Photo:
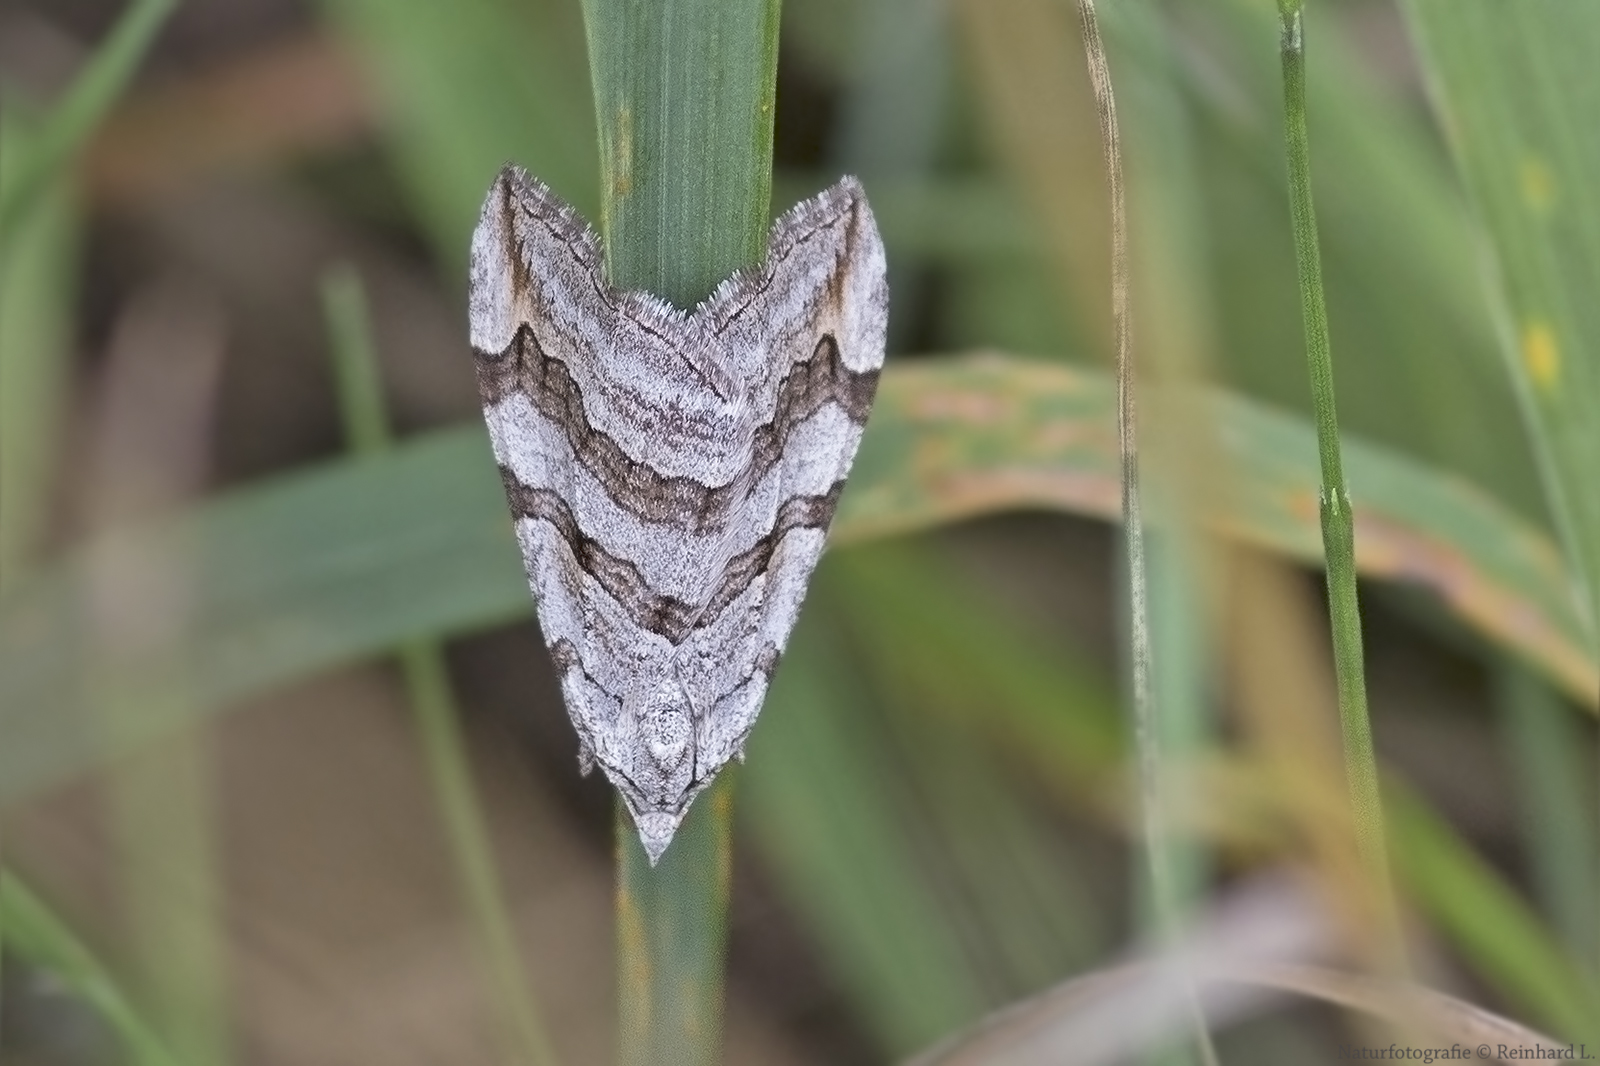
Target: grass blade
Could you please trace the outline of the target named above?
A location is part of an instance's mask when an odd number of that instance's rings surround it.
[[[913,836],[906,831],[903,799],[884,770],[896,757],[860,699],[828,587],[825,563],[773,686],[760,728],[751,737],[746,813],[756,834],[756,850],[775,868],[797,914],[806,922],[843,986],[851,992],[866,1021],[887,1053],[903,1054],[980,1015],[988,1002],[935,886],[919,866]]]
[[[492,998],[508,1063],[553,1066],[556,1060],[518,954],[514,929],[503,898],[486,822],[478,798],[459,722],[459,713],[442,649],[433,640],[415,639],[400,646],[400,662],[419,739],[473,933],[474,945]],[[358,275],[348,266],[330,271],[323,281],[322,296],[329,331],[343,424],[350,449],[359,454],[382,453],[392,444],[364,292]]]
[[[0,193],[0,233],[8,242],[11,229],[33,208],[40,192],[53,182],[87,140],[127,86],[162,25],[177,5],[177,0],[132,0],[109,36],[33,136],[26,156]]]
[[[181,1060],[175,1057],[154,1027],[142,1017],[129,995],[99,959],[17,874],[8,870],[0,873],[0,920],[7,932],[7,947],[28,962],[56,976],[67,989],[91,1006],[117,1035],[134,1066],[179,1066]]]
[[[0,258],[0,589],[14,580],[36,555],[45,532],[67,382],[68,355],[75,290],[77,214],[63,190],[51,189],[37,201],[31,214],[5,235],[6,251]],[[27,137],[15,124],[0,117],[0,187],[18,155],[27,156]]]
[[[685,309],[694,306],[735,270],[759,261],[763,253],[770,210],[779,0],[677,0],[662,4],[638,5],[616,0],[584,0],[601,157],[601,231],[610,281],[619,288],[648,290]]]
[[[1535,891],[1546,915],[1578,958],[1591,961],[1600,955],[1600,936],[1593,902],[1600,894],[1592,784],[1584,778],[1586,746],[1581,723],[1574,718],[1569,707],[1547,683],[1518,662],[1502,661],[1496,669],[1496,694],[1502,729],[1515,781],[1521,824]]]
[[[1439,815],[1410,792],[1388,782],[1385,788],[1392,824],[1397,870],[1419,907],[1450,937],[1475,970],[1532,1019],[1570,1040],[1600,1041],[1595,1023],[1600,1017],[1600,988],[1551,935],[1536,914],[1492,866],[1455,833]]]
[[[708,1065],[720,1061],[723,1002],[723,962],[732,861],[731,850],[732,797],[737,767],[727,767],[709,792],[698,800],[657,865],[651,867],[631,820],[619,803],[617,814],[617,935],[619,994],[619,1064]]]
[[[600,146],[601,176],[600,226],[609,278],[619,288],[648,290],[683,308],[692,307],[734,271],[760,261],[770,209],[779,0],[688,0],[642,5],[624,0],[587,0],[583,3]],[[651,869],[629,821],[618,809],[619,1062],[626,1064],[710,1064],[720,1059],[722,970],[729,882],[733,775],[726,772],[694,807],[658,868]]]
[[[1600,641],[1600,494],[1593,489],[1600,464],[1600,305],[1594,298],[1600,274],[1600,136],[1593,118],[1600,94],[1592,67],[1600,42],[1600,9],[1584,4],[1505,5],[1477,0],[1447,3],[1413,0],[1404,6],[1424,59],[1455,157],[1493,243],[1498,274],[1491,280],[1502,311],[1502,346],[1542,468],[1547,496],[1587,604],[1592,642]]]
[[[1149,902],[1161,937],[1169,941],[1179,936],[1179,874],[1174,871],[1175,856],[1162,802],[1164,725],[1156,700],[1141,493],[1136,398],[1137,379],[1133,357],[1129,241],[1120,135],[1113,86],[1093,0],[1077,0],[1083,43],[1095,98],[1111,207],[1111,268],[1117,392],[1117,425],[1122,526],[1128,579],[1129,660],[1135,741],[1138,754],[1145,861],[1148,867]],[[1215,1065],[1217,1058],[1199,1002],[1191,987],[1189,991],[1195,1046],[1203,1062]]]
[[[1489,284],[1500,319],[1501,346],[1539,463],[1547,501],[1568,554],[1588,624],[1588,649],[1600,655],[1600,493],[1595,492],[1595,472],[1600,469],[1600,306],[1593,297],[1600,282],[1600,142],[1593,117],[1600,100],[1592,60],[1600,46],[1600,10],[1581,4],[1501,5],[1474,0],[1457,4],[1413,0],[1403,5],[1420,48],[1453,153],[1493,245],[1495,273]],[[1589,928],[1597,925],[1591,896]],[[1593,863],[1584,878],[1594,884]]]

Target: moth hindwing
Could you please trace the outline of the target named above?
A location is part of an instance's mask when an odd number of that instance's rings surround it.
[[[887,306],[884,251],[862,189],[849,177],[785,214],[771,229],[764,263],[732,276],[692,312],[682,312],[646,292],[617,292],[606,281],[598,238],[579,216],[537,180],[508,165],[488,193],[470,249],[470,330],[484,412],[539,617],[579,739],[581,766],[599,765],[624,798],[652,863],[667,847],[694,797],[744,745],[792,627],[868,416],[883,359]]]

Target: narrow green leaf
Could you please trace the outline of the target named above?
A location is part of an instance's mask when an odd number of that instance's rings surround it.
[[[1403,5],[1430,80],[1434,102],[1456,160],[1492,244],[1491,305],[1498,313],[1502,351],[1540,467],[1546,499],[1567,553],[1587,625],[1584,646],[1591,658],[1600,654],[1600,422],[1600,234],[1600,133],[1594,118],[1600,97],[1593,61],[1600,52],[1600,9],[1591,4],[1503,4],[1480,0],[1411,0]]]
[[[1410,0],[1405,7],[1431,77],[1434,97],[1456,157],[1493,244],[1498,269],[1493,281],[1502,314],[1503,347],[1540,460],[1547,494],[1590,617],[1588,648],[1600,648],[1600,493],[1594,489],[1600,465],[1600,277],[1600,130],[1594,118],[1600,95],[1593,62],[1600,53],[1600,7],[1590,4],[1506,4],[1483,0]]]
[[[7,932],[7,950],[59,979],[63,986],[98,1012],[122,1043],[130,1062],[138,1066],[178,1066],[179,1062],[151,1024],[139,1012],[130,996],[106,967],[72,931],[18,875],[8,870],[0,873],[0,920]]]
[[[1583,725],[1548,683],[1518,663],[1502,661],[1496,665],[1495,688],[1501,726],[1515,787],[1522,838],[1535,893],[1547,917],[1579,959],[1593,960],[1600,956],[1600,926],[1593,902],[1600,897],[1600,883],[1593,780],[1585,771],[1594,755],[1583,734]]]
[[[459,712],[443,651],[435,640],[414,639],[400,646],[400,663],[420,745],[444,829],[483,975],[493,999],[507,1063],[552,1066],[556,1061],[519,956],[514,929],[502,895],[491,842],[459,723]],[[322,295],[344,428],[350,449],[357,454],[379,454],[393,446],[364,289],[354,268],[344,265],[331,269],[323,279]]]
[[[67,382],[75,287],[78,227],[75,207],[64,189],[54,188],[37,200],[31,213],[5,234],[6,251],[0,258],[0,587],[10,584],[33,559],[42,543],[58,453]],[[5,184],[18,159],[27,157],[28,134],[6,116],[0,116],[0,185]]]
[[[647,290],[682,308],[693,307],[733,272],[760,262],[770,210],[779,0],[678,0],[662,4],[629,0],[583,0],[602,166],[600,227],[609,281],[618,288]],[[618,813],[619,1061],[627,1066],[709,1066],[721,1058],[722,976],[729,883],[733,774],[725,773],[693,809],[658,868],[650,868],[628,817]]]
[[[780,874],[792,906],[814,933],[831,966],[887,1052],[904,1053],[980,1015],[988,1003],[932,881],[920,867],[906,825],[905,796],[897,794],[888,768],[897,760],[881,729],[873,729],[836,632],[840,614],[828,608],[825,590],[817,588],[801,618],[750,745],[751,770],[746,787],[755,846]]]
[[[110,34],[30,140],[27,153],[0,192],[0,236],[8,240],[12,228],[34,208],[37,196],[64,170],[126,88],[160,28],[175,7],[178,0],[131,0]]]
[[[616,933],[619,971],[619,1062],[625,1064],[711,1064],[720,1060],[724,956],[732,865],[731,842],[732,806],[737,767],[726,767],[715,785],[694,804],[658,865],[651,867],[631,818],[619,804],[616,817],[617,855]]]
[[[330,268],[322,278],[321,295],[342,425],[349,450],[360,455],[379,454],[393,445],[392,435],[364,287],[356,270],[347,263]]]
[[[685,309],[694,306],[735,270],[756,263],[763,254],[770,206],[780,0],[673,0],[667,3],[639,3],[635,0],[583,0],[601,150],[601,229],[610,281],[619,288],[648,290]]]
[[[1397,875],[1427,914],[1441,927],[1479,973],[1538,1024],[1568,1039],[1599,1045],[1600,988],[1551,937],[1549,930],[1514,889],[1435,812],[1408,791],[1388,782],[1385,786],[1386,807],[1390,814]]]

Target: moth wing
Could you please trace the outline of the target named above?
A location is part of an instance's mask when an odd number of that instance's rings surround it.
[[[585,338],[603,337],[615,309],[605,300],[598,240],[581,218],[546,187],[514,166],[504,167],[486,197],[471,246],[469,300],[470,331],[484,413],[541,626],[559,675],[568,711],[580,736],[580,763],[597,756],[607,762],[611,729],[620,709],[620,684],[606,673],[596,643],[622,643],[612,619],[596,616],[580,518],[579,460],[573,444],[572,422],[581,412],[576,379],[594,362]]]
[[[887,309],[886,263],[882,243],[860,184],[849,177],[790,211],[773,226],[763,267],[732,279],[697,313],[725,349],[737,375],[747,383],[752,431],[746,490],[729,519],[725,566],[689,640],[681,668],[687,689],[709,708],[698,723],[696,778],[705,779],[742,750],[795,621],[868,417],[884,356]]]

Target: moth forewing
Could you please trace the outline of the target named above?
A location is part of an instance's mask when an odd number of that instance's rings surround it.
[[[797,206],[773,224],[764,263],[730,277],[695,311],[683,313],[648,293],[618,293],[605,280],[599,241],[583,220],[537,180],[508,165],[488,193],[471,248],[469,319],[485,416],[544,633],[579,740],[580,767],[599,765],[624,798],[652,863],[665,850],[693,799],[743,747],[794,623],[868,415],[883,357],[887,302],[883,248],[863,192],[851,177]]]

